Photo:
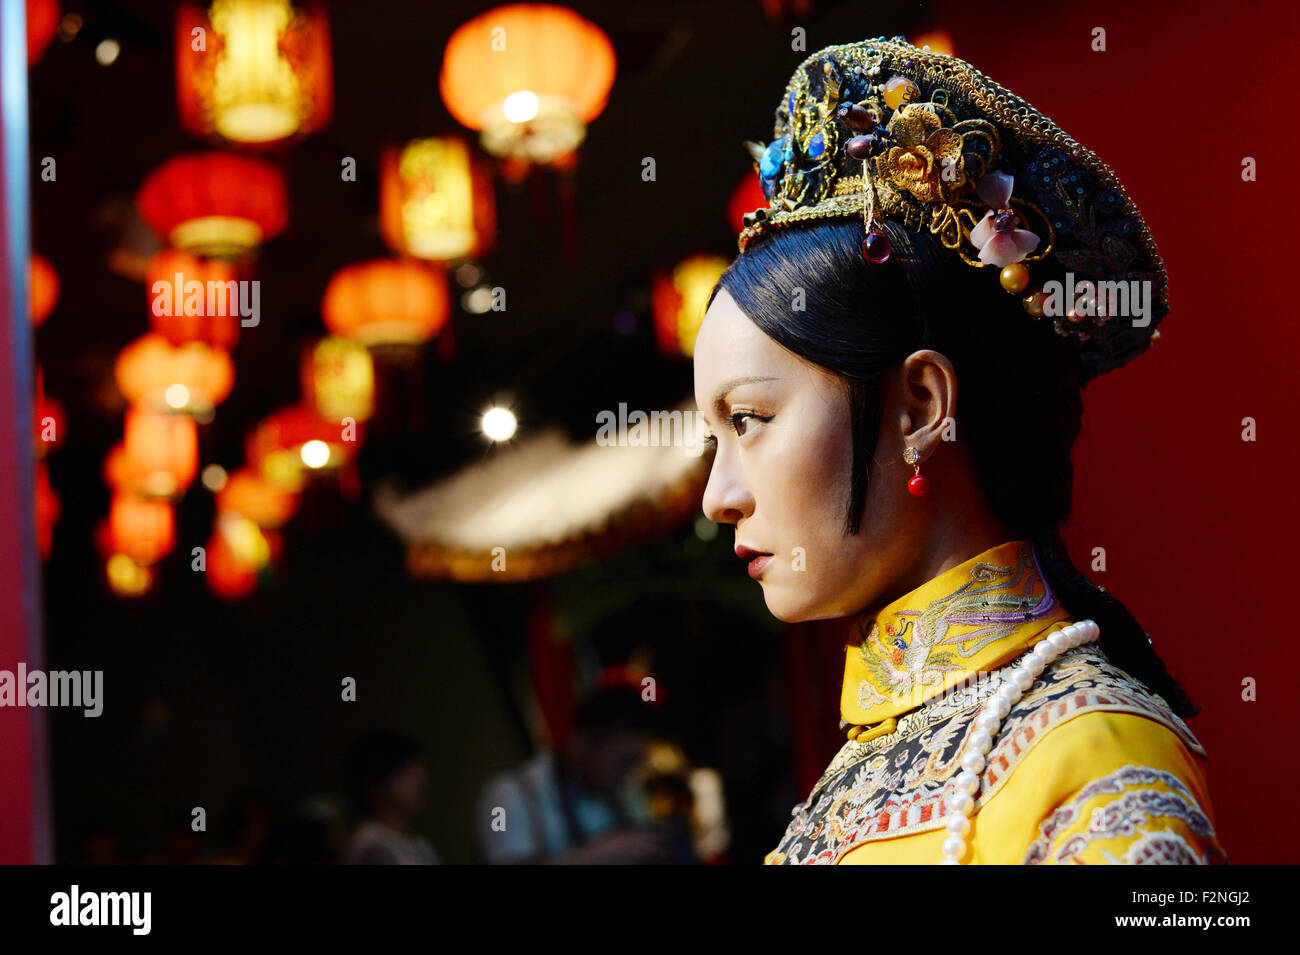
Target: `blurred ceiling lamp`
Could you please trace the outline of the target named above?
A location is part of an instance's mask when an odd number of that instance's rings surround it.
[[[727,215],[729,224],[737,235],[743,230],[743,215],[760,208],[769,207],[769,202],[763,191],[760,179],[754,172],[748,172],[740,181],[728,200]]]
[[[261,528],[279,528],[292,517],[298,506],[298,496],[267,480],[251,468],[244,468],[230,475],[225,485],[216,497],[216,507],[218,514],[232,514],[252,521]]]
[[[47,560],[51,552],[53,527],[57,521],[60,513],[60,500],[50,483],[47,464],[43,461],[38,461],[36,467],[35,496],[35,513],[38,548],[42,558]]]
[[[449,111],[462,125],[481,132],[482,145],[489,153],[545,164],[574,150],[584,139],[587,125],[603,111],[616,74],[616,56],[610,40],[600,28],[565,7],[543,4],[516,4],[495,8],[463,24],[451,35],[444,53],[440,81],[441,94]]]
[[[179,248],[200,256],[235,258],[249,253],[263,242],[282,231],[287,223],[287,191],[283,176],[276,167],[261,161],[228,153],[212,152],[173,157],[150,173],[135,198],[140,214],[155,232]]]
[[[114,553],[107,558],[105,567],[106,579],[111,590],[119,596],[132,597],[141,596],[149,591],[153,584],[154,574],[151,568],[139,564],[128,555],[121,553]]]
[[[950,55],[954,55],[954,44],[951,36],[947,31],[935,30],[917,36],[909,42],[914,46],[924,49],[928,48],[932,52]]]
[[[166,501],[148,499],[120,491],[114,493],[109,512],[107,549],[112,552],[124,554],[140,565],[148,565],[156,562],[172,548],[175,538],[174,517],[171,504]]]
[[[48,260],[34,253],[30,260],[29,274],[30,290],[30,311],[33,324],[37,326],[41,325],[57,303],[60,288],[57,274]]]
[[[681,430],[693,416],[693,400],[676,408],[678,445],[664,432],[672,426],[660,426],[661,445],[602,444],[595,439],[575,446],[559,429],[545,430],[509,446],[498,447],[493,454],[428,487],[405,495],[381,488],[374,499],[377,513],[408,545],[408,568],[415,575],[468,581],[499,582],[527,580],[564,572],[577,564],[651,539],[697,514],[709,470],[708,456],[690,452],[701,449],[698,432],[687,437]]]
[[[214,135],[239,144],[269,144],[318,130],[330,121],[332,110],[332,74],[328,20],[323,3],[290,4],[289,0],[216,0],[206,7],[184,2],[177,10],[176,51],[177,96],[182,126],[201,138]]]
[[[661,352],[670,357],[693,356],[694,343],[703,319],[708,295],[728,265],[726,260],[713,255],[699,254],[687,258],[670,272],[664,271],[657,272],[652,282],[652,300],[657,342]]]
[[[195,479],[198,469],[198,444],[197,427],[193,419],[185,415],[161,413],[140,407],[133,407],[126,413],[124,442],[111,450],[105,465],[105,479],[115,490],[128,491],[139,496],[168,499],[180,496]]]
[[[384,239],[395,251],[423,259],[444,261],[465,257],[476,257],[489,253],[495,242],[495,201],[491,177],[463,140],[453,137],[414,140],[399,149],[386,146],[380,157],[380,218]]]
[[[227,261],[220,259],[201,259],[177,249],[165,248],[154,255],[149,261],[146,273],[146,292],[149,300],[150,320],[153,331],[164,336],[173,347],[196,341],[224,349],[233,348],[239,338],[240,323],[238,287],[228,284],[237,282],[237,272]],[[212,301],[215,308],[209,309],[209,283],[214,283]],[[206,314],[210,311],[228,314]]]
[[[149,333],[129,344],[120,354],[116,363],[116,381],[121,392],[130,403],[143,405],[156,410],[205,415],[228,396],[234,381],[234,368],[228,353],[196,341],[175,347],[159,334]]]
[[[299,491],[309,471],[337,470],[351,458],[360,444],[361,425],[345,426],[340,423],[323,420],[309,406],[297,405],[276,412],[260,423],[249,437],[246,448],[246,458],[249,465],[269,481],[285,490]]]
[[[26,0],[26,25],[27,55],[28,67],[33,66],[40,60],[57,31],[60,19],[60,4],[55,0]]]
[[[438,333],[447,320],[449,309],[445,274],[441,271],[410,260],[387,260],[381,259],[347,266],[333,276],[324,293],[322,308],[324,323],[334,335],[352,340],[369,347],[392,346],[407,347],[420,345]]]
[[[348,339],[327,336],[304,350],[302,365],[302,391],[305,403],[313,407],[321,418],[337,422],[350,417],[357,421],[369,420],[374,410],[375,379],[373,358],[365,347]]]

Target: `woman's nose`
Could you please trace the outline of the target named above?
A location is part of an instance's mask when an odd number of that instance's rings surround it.
[[[716,523],[734,525],[753,512],[753,497],[730,465],[727,457],[720,449],[714,459],[703,497],[702,508],[705,516]]]

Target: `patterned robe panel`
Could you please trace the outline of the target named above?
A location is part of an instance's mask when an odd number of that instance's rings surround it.
[[[835,864],[849,851],[867,842],[941,828],[944,823],[945,785],[956,775],[983,702],[994,694],[1012,668],[1012,663],[974,685],[936,697],[900,718],[894,733],[862,744],[850,741],[838,753],[805,802],[794,808],[786,833],[768,859],[771,864]],[[1203,757],[1204,750],[1184,723],[1165,703],[1111,664],[1098,647],[1086,646],[1066,651],[1045,671],[1004,720],[987,760],[975,812],[994,796],[1025,756],[1054,727],[1086,712],[1100,711],[1137,714],[1155,720],[1176,733],[1189,751]],[[1135,781],[1108,777],[1093,784],[1100,788],[1047,821],[1024,861],[1069,861],[1092,847],[1093,856],[1104,852],[1107,835],[1135,825],[1143,813],[1160,812],[1196,832],[1204,825],[1195,816],[1195,799],[1180,809],[1178,787],[1168,780],[1137,783],[1129,804],[1115,807],[1114,818],[1096,823],[1095,831],[1082,816],[1085,803],[1108,787],[1126,786]],[[1193,851],[1178,844],[1178,831],[1133,847],[1133,853],[1175,857]],[[1070,838],[1064,845],[1058,836],[1068,831]]]

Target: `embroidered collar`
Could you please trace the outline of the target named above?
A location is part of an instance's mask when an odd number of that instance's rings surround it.
[[[1010,540],[944,572],[857,625],[862,642],[847,648],[840,712],[846,725],[868,727],[861,737],[891,731],[893,719],[956,687],[973,685],[981,675],[1007,663],[1069,621],[1069,616],[1045,582],[1030,542]],[[882,724],[873,733],[871,724]]]

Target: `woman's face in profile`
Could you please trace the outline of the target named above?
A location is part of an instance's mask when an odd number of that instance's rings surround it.
[[[762,587],[767,606],[776,618],[789,622],[842,616],[860,611],[878,595],[884,570],[899,546],[889,538],[891,503],[881,498],[872,480],[860,534],[845,532],[852,468],[851,412],[845,380],[778,345],[749,320],[725,290],[719,290],[706,314],[695,345],[694,370],[696,404],[717,447],[703,501],[704,514],[715,522],[735,525],[735,547],[772,555],[747,565]]]

